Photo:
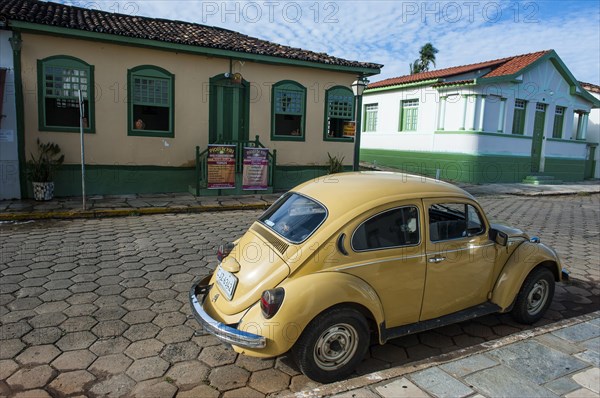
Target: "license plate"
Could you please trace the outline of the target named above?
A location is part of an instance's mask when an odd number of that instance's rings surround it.
[[[228,300],[232,299],[238,280],[236,276],[229,272],[224,270],[219,267],[216,274],[216,281],[222,292],[224,293]]]

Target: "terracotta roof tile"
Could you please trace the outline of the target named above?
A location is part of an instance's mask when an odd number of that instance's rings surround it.
[[[213,48],[245,53],[270,56],[340,66],[380,69],[383,65],[372,63],[346,60],[325,54],[282,45],[221,28],[185,22],[112,13],[48,2],[33,0],[0,0],[0,15],[12,20],[101,33],[209,48]]]
[[[491,77],[507,75],[511,75],[531,64],[551,50],[526,54],[503,58],[471,64],[447,68],[387,79],[369,84],[368,88],[371,89],[412,83],[429,80],[440,79],[460,75],[466,73],[488,68],[493,69],[483,77]]]
[[[586,90],[590,92],[600,94],[600,86],[595,84],[583,82],[580,81],[579,84]]]
[[[533,63],[546,54],[553,50],[548,50],[527,54],[512,57],[509,60],[493,70],[489,73],[484,76],[487,77],[495,77],[499,76],[512,75],[519,72],[519,71]]]

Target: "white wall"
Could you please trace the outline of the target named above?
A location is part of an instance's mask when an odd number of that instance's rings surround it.
[[[590,111],[588,123],[588,127],[586,135],[586,141],[590,143],[600,144],[600,109],[596,108]],[[600,146],[599,144],[596,148],[594,157],[596,161],[596,165],[594,175],[595,178],[600,178]],[[596,98],[600,99],[600,93],[590,93]]]
[[[542,150],[543,156],[585,159],[585,146],[567,141],[575,138],[572,127],[574,110],[590,111],[591,104],[580,97],[570,94],[570,86],[550,60],[545,60],[519,77],[519,81],[486,85],[440,88],[439,91],[432,87],[409,88],[397,90],[366,92],[363,104],[378,103],[378,121],[377,132],[363,132],[361,147],[367,149],[389,149],[409,151],[425,151],[493,155],[531,156],[531,140],[513,137],[512,133],[515,99],[527,100],[525,130],[525,136],[532,137],[537,102],[546,104],[546,117],[544,127],[545,140]],[[420,98],[417,132],[398,132],[400,101],[412,98]],[[504,136],[496,136],[481,134],[450,134],[454,131],[458,132],[463,127],[464,95],[468,96],[466,116],[464,120],[464,129],[478,131],[480,126],[480,112],[484,108],[483,133],[498,133],[498,124],[501,108],[500,98],[504,98],[505,105],[503,130]],[[556,105],[566,107],[562,141],[548,141],[552,136]],[[440,96],[447,96],[444,123],[444,134],[434,134],[438,126]],[[590,115],[590,128],[596,127],[596,132],[587,132],[591,136],[597,137],[600,124],[597,112],[594,120]],[[473,78],[473,74],[454,77],[458,80]],[[482,95],[485,95],[485,107],[482,106]]]
[[[17,134],[15,98],[14,74],[13,63],[13,57],[12,48],[8,39],[13,36],[11,31],[0,30],[0,68],[7,68],[2,115],[2,119],[0,129],[0,199],[9,199],[20,198],[19,172]]]

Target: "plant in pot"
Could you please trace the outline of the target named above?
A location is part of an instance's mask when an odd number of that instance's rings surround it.
[[[61,150],[58,144],[52,143],[42,143],[38,138],[37,143],[37,155],[31,154],[31,159],[27,161],[26,170],[27,178],[32,182],[34,195],[35,200],[42,201],[51,200],[54,196],[54,185],[53,178],[55,170],[64,162],[64,155],[61,155]]]
[[[329,152],[327,154],[328,156],[327,173],[330,174],[340,173],[343,172],[343,165],[344,157],[340,158],[336,156],[332,156]]]

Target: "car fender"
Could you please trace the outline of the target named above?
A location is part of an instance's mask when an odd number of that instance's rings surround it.
[[[279,286],[284,288],[285,292],[284,300],[278,312],[270,319],[264,319],[259,302],[250,308],[238,325],[238,329],[267,337],[267,346],[257,350],[233,346],[236,351],[247,355],[261,357],[271,357],[283,354],[291,348],[309,323],[319,314],[327,309],[340,304],[347,304],[369,312],[367,316],[372,318],[377,326],[381,325],[384,320],[383,310],[378,296],[371,286],[358,277],[340,272],[329,271],[312,274],[286,280]]]
[[[557,254],[550,248],[540,243],[533,243],[525,240],[511,255],[502,269],[496,281],[492,294],[491,301],[501,307],[503,312],[509,310],[521,288],[528,274],[540,264],[547,264],[555,276],[556,281],[560,281],[561,273],[561,266]]]

